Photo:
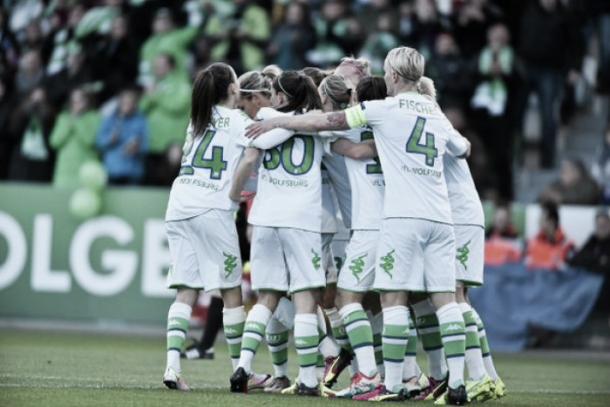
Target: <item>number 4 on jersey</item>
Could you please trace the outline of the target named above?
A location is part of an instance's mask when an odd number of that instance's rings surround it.
[[[213,146],[211,150],[211,158],[204,158],[210,144],[216,133],[215,130],[208,129],[205,133],[194,154],[193,158],[192,167],[198,168],[209,169],[210,171],[210,178],[217,180],[221,179],[222,174],[227,168],[227,162],[223,160],[223,147],[217,146]]]
[[[426,132],[425,144],[420,144],[421,137],[426,123],[426,118],[418,117],[406,145],[406,152],[425,155],[425,161],[427,166],[434,166],[435,159],[438,157],[438,151],[435,147],[435,138],[434,134]]]

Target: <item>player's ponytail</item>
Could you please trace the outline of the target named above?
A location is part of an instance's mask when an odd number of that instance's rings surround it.
[[[229,97],[229,86],[236,82],[234,71],[229,65],[222,63],[214,63],[205,69],[198,72],[193,85],[191,107],[191,121],[193,129],[193,135],[196,137],[201,136],[210,124],[214,106],[228,99]]]
[[[433,80],[426,76],[422,76],[416,83],[418,93],[423,95],[428,96],[435,100],[437,95],[435,86]]]
[[[287,103],[277,108],[278,111],[287,112],[297,111],[300,112],[317,109],[321,109],[321,101],[317,90],[312,80],[305,75],[296,71],[285,71],[273,81],[273,87],[276,92],[281,92],[285,94],[287,99]]]
[[[338,75],[330,75],[323,79],[319,88],[321,94],[326,95],[330,100],[333,106],[333,110],[342,110],[350,106],[352,95],[352,90],[348,88],[344,80],[344,78]]]

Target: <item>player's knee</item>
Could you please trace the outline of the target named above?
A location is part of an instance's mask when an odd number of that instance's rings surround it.
[[[235,287],[230,289],[222,291],[222,295],[225,308],[234,308],[238,307],[242,305],[242,298],[241,287]]]
[[[182,303],[186,304],[190,306],[193,306],[196,300],[198,295],[198,290],[190,288],[181,288],[177,290],[175,302]]]

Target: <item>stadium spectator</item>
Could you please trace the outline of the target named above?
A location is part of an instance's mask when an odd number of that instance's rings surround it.
[[[415,0],[414,7],[415,18],[412,22],[414,25],[410,38],[403,38],[406,40],[411,40],[413,44],[417,47],[426,58],[430,58],[434,50],[437,36],[444,28],[440,21],[434,0]]]
[[[43,87],[36,87],[14,111],[12,115],[9,132],[14,137],[10,162],[9,179],[19,181],[49,182],[53,173],[54,153],[50,146],[49,141],[55,118],[55,112],[52,104],[48,97],[47,93]]]
[[[590,271],[610,276],[610,215],[607,209],[600,209],[595,216],[595,229],[593,233],[589,238],[581,249],[577,251],[573,257],[569,260],[569,264],[576,267],[581,267]]]
[[[441,33],[436,38],[434,51],[432,56],[426,66],[428,74],[434,81],[438,94],[440,106],[444,106],[448,103],[458,103],[464,106],[470,96],[472,87],[472,76],[468,66],[468,62],[463,58],[452,34],[448,33]]]
[[[260,68],[265,64],[265,48],[271,34],[271,26],[267,12],[251,0],[234,0],[234,12],[223,18],[217,13],[210,20],[206,28],[206,34],[216,37],[218,42],[211,51],[211,57],[213,61],[225,61],[233,67],[238,72],[248,71]]]
[[[601,187],[602,191],[602,199],[605,204],[610,204],[610,126],[606,130],[602,146],[599,157],[594,163],[592,169],[592,175]]]
[[[486,33],[490,25],[496,20],[500,18],[502,13],[500,9],[490,1],[486,0],[472,0],[463,2],[461,6],[457,9],[455,20],[455,33],[457,41],[461,44],[463,54],[467,57],[474,57],[485,44]]]
[[[85,59],[85,55],[80,46],[75,45],[68,50],[67,65],[60,71],[48,77],[45,82],[49,93],[49,97],[53,104],[57,106],[64,106],[69,97],[72,90],[91,85],[88,91],[94,91],[93,83],[93,79],[91,71],[91,66]]]
[[[147,117],[150,131],[148,155],[146,159],[146,169],[147,183],[151,185],[169,185],[172,181],[179,168],[182,152],[181,147],[184,141],[189,115],[191,91],[191,87],[189,82],[182,73],[176,71],[174,58],[168,54],[161,54],[154,60],[154,69],[155,83],[147,88],[139,106]]]
[[[139,84],[145,87],[149,87],[153,84],[155,75],[154,68],[155,62],[160,55],[169,55],[173,58],[173,63],[175,67],[176,75],[180,75],[187,76],[188,66],[188,47],[195,38],[198,32],[198,27],[193,27],[189,26],[182,28],[177,28],[174,19],[170,10],[166,8],[162,8],[157,11],[152,24],[152,35],[143,45],[140,52],[139,75]]]
[[[500,205],[496,207],[492,225],[486,232],[485,255],[485,264],[489,266],[498,266],[510,263],[515,263],[520,261],[522,257],[522,245],[517,232],[512,222],[510,209],[508,206]]]
[[[489,28],[487,35],[488,44],[480,53],[478,59],[478,85],[471,100],[471,104],[475,111],[474,116],[478,134],[483,135],[482,140],[488,155],[494,158],[493,163],[494,171],[503,182],[499,185],[499,192],[502,199],[510,199],[513,195],[513,134],[510,124],[509,100],[510,96],[509,90],[514,81],[513,77],[515,61],[514,51],[509,43],[510,37],[507,27],[502,24],[497,24]]]
[[[317,37],[317,43],[316,48],[308,53],[307,58],[313,64],[325,68],[332,65],[336,65],[345,54],[344,46],[346,41],[348,41],[349,31],[348,32],[349,23],[346,4],[342,1],[338,0],[330,0],[323,3],[319,14],[314,21],[314,25]]]
[[[24,53],[19,60],[19,67],[15,79],[15,90],[18,96],[23,96],[28,95],[31,91],[42,83],[45,76],[40,53],[38,50],[31,50]]]
[[[13,32],[9,28],[7,10],[3,7],[0,6],[0,75],[4,75],[11,74],[17,67],[19,59],[19,51],[17,41]]]
[[[575,76],[581,60],[574,51],[574,27],[570,26],[558,0],[540,0],[529,2],[521,19],[519,34],[520,42],[518,52],[524,64],[525,82],[519,105],[525,108],[530,91],[536,91],[542,124],[542,138],[540,148],[541,162],[542,168],[552,168],[555,162],[556,136],[558,121],[558,115],[557,110],[561,92],[566,76]]]
[[[103,121],[102,125],[97,134],[96,144],[102,155],[104,164],[108,173],[110,183],[118,185],[137,184],[144,176],[144,155],[147,151],[148,137],[148,127],[145,116],[138,110],[138,91],[134,89],[126,89],[121,93],[117,110]]]
[[[81,3],[76,3],[70,6],[63,4],[64,8],[59,7],[55,9],[51,21],[53,24],[51,31],[47,36],[48,46],[51,50],[49,59],[46,68],[47,75],[53,75],[65,69],[68,62],[69,51],[78,45],[78,40],[75,33],[76,28],[83,17],[86,10],[85,5]],[[67,14],[67,21],[64,21],[64,14]]]
[[[569,240],[561,228],[558,208],[556,204],[551,202],[546,202],[541,205],[540,230],[536,236],[527,242],[527,246],[525,262],[528,269],[544,270],[549,271],[556,271],[564,268],[566,262],[573,252],[574,248],[574,244]]]
[[[96,45],[92,63],[96,80],[101,80],[104,84],[104,88],[100,100],[104,101],[117,94],[120,90],[125,88],[134,84],[138,73],[137,59],[133,56],[137,54],[137,47],[130,34],[128,20],[126,16],[119,16],[112,21],[112,25],[110,33],[102,38]],[[108,69],[108,67],[113,67],[113,69]]]
[[[79,171],[82,164],[91,160],[97,160],[97,154],[94,147],[96,134],[100,121],[100,116],[92,107],[90,97],[83,89],[74,89],[70,96],[69,109],[60,114],[51,133],[50,142],[51,147],[57,151],[57,158],[53,178],[53,184],[57,187],[74,187],[78,186]]]
[[[581,161],[577,159],[567,159],[562,162],[558,179],[549,185],[543,192],[540,197],[540,201],[550,200],[560,204],[587,205],[594,205],[600,202],[600,193],[599,188]]]
[[[306,3],[298,2],[293,2],[287,8],[283,24],[278,27],[274,34],[267,51],[269,55],[273,58],[274,63],[282,67],[286,70],[297,70],[302,68],[307,65],[305,56],[307,52],[315,46],[315,38],[313,26],[311,20],[309,8]]]
[[[383,64],[386,56],[389,51],[399,45],[398,37],[395,34],[395,30],[393,18],[390,13],[384,13],[378,15],[376,22],[376,28],[368,37],[361,51],[361,56],[370,61],[372,73],[383,74]]]

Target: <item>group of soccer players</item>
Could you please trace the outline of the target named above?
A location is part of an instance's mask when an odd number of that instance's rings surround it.
[[[494,367],[481,318],[468,302],[467,287],[483,284],[484,213],[465,159],[470,154],[470,143],[453,128],[436,103],[433,81],[423,76],[425,60],[414,48],[398,47],[387,53],[384,78],[371,76],[366,60],[346,58],[330,73],[313,68],[282,72],[277,67],[244,74],[238,79],[230,66],[218,62],[199,72],[193,86],[191,120],[186,137],[181,170],[172,187],[165,221],[172,263],[167,284],[178,292],[168,314],[167,363],[163,381],[171,389],[189,390],[181,374],[180,353],[184,345],[191,311],[200,290],[219,290],[224,300],[223,325],[233,368],[230,384],[232,393],[258,389],[273,393],[348,398],[367,401],[415,399],[457,405],[502,397],[506,390]],[[251,287],[258,292],[257,302],[246,315],[241,296],[241,261],[234,214],[240,202],[256,193],[248,220],[251,227]],[[263,339],[268,343],[274,370],[273,376],[252,372],[252,362]],[[289,330],[293,330],[299,368],[299,375],[292,383],[287,374]],[[419,339],[428,358],[429,373],[423,374],[415,359]],[[344,390],[332,390],[339,376],[348,367],[352,383]]]

